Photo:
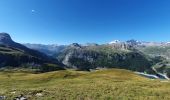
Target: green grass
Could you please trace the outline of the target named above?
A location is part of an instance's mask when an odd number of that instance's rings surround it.
[[[0,46],[0,53],[5,54],[17,54],[15,55],[19,54],[17,55],[21,54],[19,55],[23,54],[23,51],[19,50],[20,49],[15,49],[13,48]]]
[[[75,71],[71,70],[58,71],[46,73],[37,74],[22,72],[8,71],[0,72],[0,95],[4,95],[7,96],[7,100],[11,100],[15,97],[21,94],[23,94],[30,100],[170,100],[170,83],[168,82],[160,82],[160,80],[151,80],[137,75],[130,71],[117,69],[111,69],[109,70],[105,70],[90,72]],[[43,94],[40,97],[36,96],[37,92]]]

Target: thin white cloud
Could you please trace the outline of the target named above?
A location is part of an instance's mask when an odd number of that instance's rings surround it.
[[[30,11],[33,13],[36,11],[33,9]]]

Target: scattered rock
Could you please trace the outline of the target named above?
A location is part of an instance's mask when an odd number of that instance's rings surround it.
[[[28,100],[26,97],[25,98],[23,94],[22,94],[19,96],[14,98],[13,100]]]
[[[14,91],[12,92],[11,93],[11,94],[15,94],[17,92]]]
[[[36,96],[39,97],[43,96],[43,94],[41,93],[37,93]]]
[[[6,98],[6,96],[0,96],[0,100],[5,100]]]
[[[43,90],[35,90],[31,92],[30,91],[30,95],[36,95],[43,92]]]

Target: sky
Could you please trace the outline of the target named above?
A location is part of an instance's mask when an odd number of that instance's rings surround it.
[[[21,43],[30,43],[53,44],[61,44],[82,43],[98,43],[100,44],[107,43],[113,40],[118,40],[125,41],[131,39],[135,39],[141,41],[170,41],[170,0],[0,0],[0,32],[5,32],[9,33],[14,40]]]

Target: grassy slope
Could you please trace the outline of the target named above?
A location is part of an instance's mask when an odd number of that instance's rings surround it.
[[[24,54],[24,52],[18,49],[7,47],[1,46],[0,44],[0,53],[3,54],[17,54],[15,55],[19,54],[17,55],[21,54],[19,55]]]
[[[31,100],[86,100],[170,100],[170,84],[168,83],[162,83],[158,80],[150,80],[136,75],[129,71],[116,69],[112,69],[110,70],[105,70],[93,72],[88,73],[90,72],[73,71],[69,70],[52,72],[40,74],[25,73],[19,72],[0,72],[0,95],[6,95],[8,98],[10,100],[14,97],[20,95],[18,94],[23,94]],[[44,95],[41,97],[37,97],[36,94],[38,93],[42,93]]]
[[[150,46],[146,47],[139,47],[138,49],[147,55],[155,56],[159,56],[160,55],[164,57],[168,57],[169,59],[170,55],[170,46]]]

